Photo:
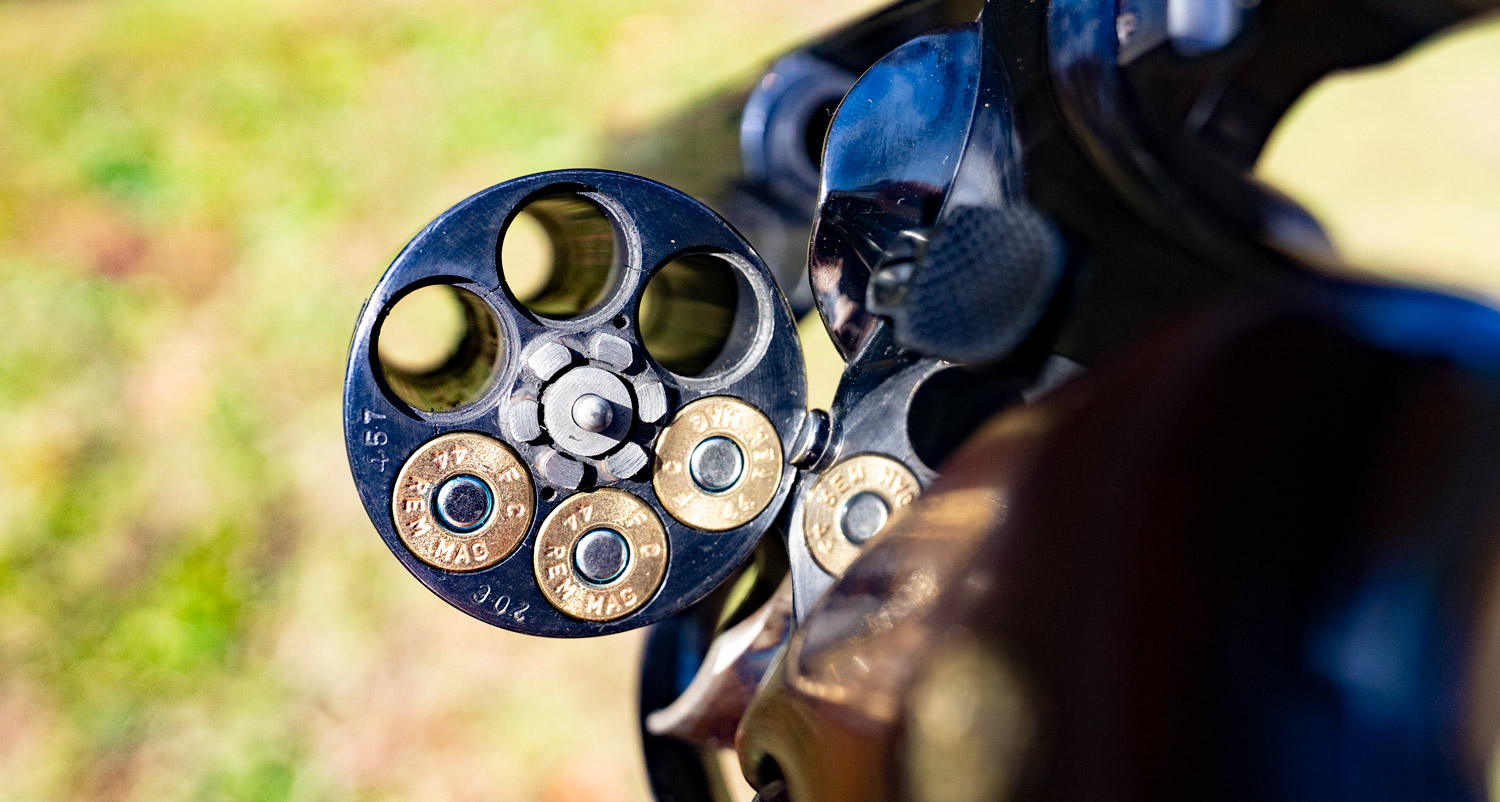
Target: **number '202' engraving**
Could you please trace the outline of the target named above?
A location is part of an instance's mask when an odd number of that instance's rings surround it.
[[[525,622],[524,613],[529,610],[529,602],[520,602],[512,609],[512,598],[505,594],[495,595],[492,602],[490,599],[493,592],[491,585],[486,584],[471,594],[471,599],[475,604],[484,605],[488,602],[495,615],[503,616],[508,614],[518,622]]]

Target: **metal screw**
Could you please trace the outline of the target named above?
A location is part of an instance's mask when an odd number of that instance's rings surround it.
[[[571,410],[572,419],[578,426],[586,431],[597,433],[606,431],[613,421],[613,410],[610,402],[598,395],[587,393],[578,397],[573,404]]]
[[[730,489],[738,482],[743,472],[745,459],[742,450],[734,441],[726,437],[716,436],[705,439],[695,447],[689,458],[689,467],[692,478],[699,487],[710,492],[720,492]]]
[[[458,474],[443,483],[437,491],[435,509],[440,522],[454,532],[468,532],[479,528],[489,519],[493,506],[493,496],[487,485],[477,477],[469,474]]]
[[[619,578],[628,565],[630,552],[628,541],[618,532],[601,528],[586,533],[578,542],[574,551],[574,567],[583,578],[595,584],[607,584]]]
[[[845,504],[840,516],[840,527],[847,540],[857,544],[862,544],[880,531],[885,525],[889,517],[890,509],[886,501],[875,493],[866,491],[858,493],[850,498]]]

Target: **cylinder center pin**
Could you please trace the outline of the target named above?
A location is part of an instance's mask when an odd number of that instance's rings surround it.
[[[609,401],[598,395],[586,393],[579,396],[573,403],[571,412],[574,423],[587,432],[596,433],[602,433],[608,429],[613,420],[613,409]]]
[[[540,399],[542,422],[559,450],[581,457],[596,457],[619,446],[631,429],[635,416],[634,402],[624,380],[610,371],[590,365],[572,368],[560,374],[543,388]]]
[[[717,532],[730,530],[748,523],[765,510],[776,495],[784,469],[782,445],[775,427],[761,411],[743,400],[729,396],[703,397],[683,407],[658,437],[656,451],[658,461],[652,484],[664,508],[676,519],[696,529]]]

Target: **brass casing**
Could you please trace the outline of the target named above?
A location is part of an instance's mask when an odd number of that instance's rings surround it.
[[[413,453],[398,473],[392,498],[392,513],[400,539],[421,561],[441,569],[460,572],[475,571],[494,565],[512,554],[527,535],[534,516],[534,487],[528,468],[508,446],[488,436],[468,431],[437,436]],[[441,525],[432,508],[434,491],[445,480],[459,474],[471,474],[487,484],[495,504],[488,520],[476,531],[458,534]]]
[[[846,502],[860,493],[872,493],[884,500],[892,515],[912,502],[922,492],[915,475],[898,461],[878,454],[861,454],[847,459],[826,470],[813,485],[806,497],[803,514],[803,528],[809,550],[822,569],[835,576],[839,576],[860,553],[861,546],[849,540],[844,534],[840,519],[841,511]]]
[[[714,532],[727,531],[748,523],[766,509],[776,495],[783,471],[783,452],[779,435],[770,420],[756,408],[743,400],[727,396],[712,396],[699,399],[682,408],[658,437],[653,486],[664,508],[677,520],[696,529]],[[699,487],[692,479],[688,466],[693,451],[701,442],[714,437],[724,437],[734,442],[745,456],[742,475],[734,485],[722,492],[712,492]]]
[[[569,616],[588,621],[605,622],[617,620],[639,609],[654,595],[664,579],[668,560],[668,540],[662,523],[649,504],[631,493],[607,488],[592,492],[575,494],[554,508],[541,525],[533,553],[536,580],[545,597],[558,609]],[[605,585],[594,584],[578,574],[574,562],[574,549],[585,534],[600,529],[611,529],[623,536],[630,550],[626,567],[620,577]]]

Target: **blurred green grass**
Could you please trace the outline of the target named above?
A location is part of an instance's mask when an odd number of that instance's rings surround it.
[[[535,641],[494,630],[454,612],[410,579],[374,536],[346,477],[338,394],[350,331],[361,302],[397,247],[437,213],[474,190],[519,173],[598,162],[607,130],[643,126],[869,2],[653,0],[650,4],[440,1],[419,5],[341,0],[196,3],[183,0],[0,2],[0,467],[0,735],[0,800],[97,799],[642,800],[633,715],[634,635],[584,642]],[[1427,275],[1499,293],[1500,29],[1492,25],[1413,58],[1393,75],[1337,80],[1297,110],[1263,172],[1324,215],[1347,250],[1391,273],[1426,264]],[[838,372],[826,339],[811,338],[813,399],[827,401]]]
[[[477,799],[643,799],[632,708],[637,637],[574,643],[535,641],[491,629],[451,610],[410,579],[374,536],[348,480],[339,427],[340,378],[357,309],[397,247],[437,213],[474,190],[525,172],[597,162],[607,130],[644,125],[850,12],[860,3],[600,2],[228,2],[84,1],[0,3],[0,462],[0,730],[0,799]]]
[[[1260,175],[1306,204],[1324,223],[1346,259],[1376,276],[1441,285],[1494,302],[1500,298],[1500,19],[1491,19],[1421,46],[1390,65],[1335,76],[1316,87],[1295,106],[1270,143],[1259,167]]]

